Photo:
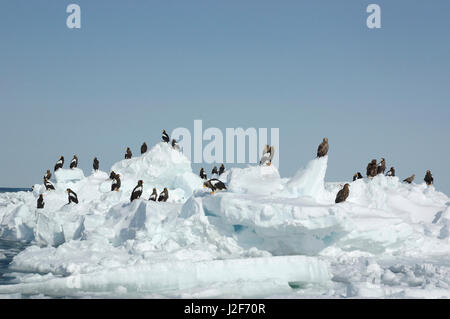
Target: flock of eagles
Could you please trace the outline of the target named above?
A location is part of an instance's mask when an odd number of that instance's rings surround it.
[[[392,177],[395,176],[395,168],[391,167],[389,171],[385,174],[386,166],[386,161],[382,157],[379,164],[375,158],[367,165],[366,174],[369,179],[381,174]],[[212,178],[208,180],[207,175],[202,167],[199,175],[205,181],[203,187],[211,189],[211,194],[218,190],[227,190],[226,186],[223,182],[216,178]],[[275,152],[274,146],[266,145],[261,158],[259,165],[265,165],[270,166]],[[149,199],[153,201],[166,202],[169,197],[168,189],[166,188],[158,195],[156,187],[153,191]],[[112,181],[111,187],[111,191],[118,191],[121,186],[120,174],[111,171],[109,179]],[[335,203],[344,202],[348,197],[350,193],[349,189],[350,185],[346,183],[336,196]],[[130,201],[141,198],[143,190],[143,181],[139,180],[137,185],[133,190],[131,194]],[[324,138],[317,151],[317,157],[323,157],[327,155],[329,149],[328,138]],[[51,173],[49,169],[43,179],[46,190],[55,190],[53,185],[50,181]],[[71,203],[78,204],[78,198],[75,192],[69,188],[67,189],[69,205]],[[221,164],[219,171],[215,165],[211,173],[213,177],[218,177],[225,172],[225,165]],[[427,185],[432,185],[434,180],[430,170],[427,170],[424,180]],[[64,158],[62,155],[54,167],[54,172],[63,167],[64,163]],[[37,203],[37,208],[40,209],[44,208],[44,201],[43,194],[40,194]],[[70,164],[71,169],[78,167],[78,158],[75,154]],[[167,143],[171,143],[169,136],[164,129],[162,132],[162,140]],[[94,171],[98,171],[99,167],[99,160],[95,157],[93,161],[93,167]],[[128,146],[125,155],[125,159],[132,159],[132,153]],[[402,181],[411,184],[415,177],[415,173],[412,175]],[[141,145],[141,154],[147,153],[147,146],[145,142]],[[364,178],[359,171],[353,177],[353,181]],[[172,139],[171,145],[175,149],[179,151],[179,147],[175,139]]]

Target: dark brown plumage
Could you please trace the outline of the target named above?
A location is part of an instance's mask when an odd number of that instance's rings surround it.
[[[56,164],[55,163],[54,171],[55,171],[63,167],[64,163],[64,157],[62,156],[60,156],[60,158]]]
[[[141,154],[143,154],[147,152],[147,146],[146,142],[144,142],[141,147]]]
[[[223,174],[225,172],[225,168],[224,164],[221,164],[220,168],[219,169],[219,176]]]
[[[412,183],[415,177],[415,174],[412,175],[412,176],[403,180],[403,182],[406,182],[410,184]]]
[[[93,161],[93,167],[94,171],[98,171],[99,169],[99,162],[96,156]]]
[[[159,196],[158,201],[159,202],[165,202],[167,201],[169,197],[168,190],[169,189],[165,188],[164,189]]]
[[[69,188],[65,191],[69,194],[68,195],[69,204],[73,202],[74,203],[78,204],[78,201],[77,194],[74,192]]]
[[[55,188],[51,182],[49,181],[44,177],[43,181],[44,183],[44,185],[47,191],[50,190],[55,190]]]
[[[274,146],[270,146],[269,151],[269,155],[270,153],[268,160],[266,164],[268,165],[266,166],[271,166],[273,158],[274,158],[275,151],[275,147]]]
[[[125,159],[131,159],[132,157],[132,153],[129,147],[126,148]]]
[[[386,174],[386,176],[395,177],[395,169],[396,168],[392,167],[390,169]]]
[[[386,163],[384,158],[381,158],[381,160],[377,167],[377,175],[380,174],[384,174],[386,169]]]
[[[151,195],[150,196],[149,200],[154,201],[156,201],[158,196],[157,191],[157,189],[155,188],[153,188],[153,191]]]
[[[207,178],[207,177],[206,173],[205,173],[203,168],[201,168],[199,176],[203,179],[206,180]]]
[[[43,209],[45,204],[44,202],[43,195],[44,194],[40,194],[38,199],[37,202],[37,209]]]
[[[78,164],[78,159],[77,155],[74,155],[74,156],[70,164],[70,168],[73,169],[73,168],[77,168]]]
[[[111,171],[110,176],[109,175],[110,180],[113,180],[115,178],[116,174],[114,171]]]
[[[164,142],[169,143],[170,142],[170,138],[168,134],[167,134],[165,130],[163,130],[162,135],[162,139]]]
[[[360,172],[356,172],[358,173],[355,173],[353,177],[353,181],[355,181],[359,179],[362,179],[363,177]]]
[[[317,153],[317,157],[323,157],[327,155],[329,149],[328,138],[325,137],[323,140],[323,141],[318,147]]]
[[[180,150],[180,148],[176,140],[174,139],[173,138],[171,144],[173,149],[178,150]]]
[[[131,202],[136,199],[139,199],[141,197],[143,190],[143,181],[139,179],[138,184],[133,190],[130,199]]]
[[[203,187],[206,188],[210,188],[212,192],[210,193],[212,194],[217,190],[226,190],[227,188],[225,184],[221,181],[217,179],[214,178],[204,182]]]
[[[46,174],[44,178],[48,180],[50,180],[52,175],[50,171],[51,170],[47,170]]]
[[[214,174],[218,175],[218,171],[217,166],[214,166],[211,173],[213,176]]]
[[[368,165],[366,171],[367,177],[373,177],[377,175],[377,164],[376,159],[373,159]]]
[[[429,169],[428,171],[427,169],[426,174],[424,180],[428,186],[432,185],[434,181],[433,177]]]
[[[119,190],[121,186],[120,174],[115,174],[111,187],[111,191],[119,191]]]
[[[259,164],[262,165],[267,164],[265,165],[270,166],[271,164],[272,158],[273,160],[275,150],[273,146],[265,145],[261,159]]]
[[[344,202],[347,198],[349,195],[349,184],[345,184],[343,188],[338,192],[336,197],[335,202],[336,203]]]

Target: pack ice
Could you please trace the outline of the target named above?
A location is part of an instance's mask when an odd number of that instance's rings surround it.
[[[182,298],[239,297],[446,297],[450,296],[450,260],[449,256],[450,202],[446,195],[424,184],[404,184],[396,177],[379,176],[350,182],[350,195],[345,203],[335,204],[333,200],[344,183],[325,183],[328,156],[312,159],[291,178],[282,178],[274,166],[250,166],[246,168],[229,168],[220,178],[226,183],[228,190],[211,194],[202,187],[203,181],[192,170],[190,160],[166,143],[159,143],[142,156],[118,162],[110,169],[121,175],[122,185],[118,192],[112,192],[108,173],[99,171],[86,175],[79,169],[60,169],[54,175],[55,191],[46,191],[44,185],[35,185],[33,192],[0,193],[0,239],[24,241],[30,245],[14,257],[8,268],[15,280],[7,285],[0,285],[0,294],[28,296],[111,297],[178,297]],[[169,200],[165,203],[147,201],[154,187],[160,192],[166,186],[169,191]],[[130,203],[130,195],[138,180],[144,180],[144,190],[141,198]],[[70,188],[78,194],[79,204],[68,204],[66,188]],[[44,194],[45,209],[36,210],[36,201],[39,194]]]

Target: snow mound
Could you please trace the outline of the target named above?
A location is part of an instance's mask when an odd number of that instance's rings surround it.
[[[252,166],[254,167],[242,168],[233,168],[228,172],[227,179],[228,189],[232,192],[237,193],[266,195],[275,194],[281,191],[283,187],[281,178],[277,169],[275,166]]]
[[[286,186],[286,191],[292,195],[296,197],[301,196],[308,196],[313,198],[317,200],[320,200],[324,194],[324,183],[328,160],[328,155],[323,157],[317,158],[310,161],[304,169],[300,169],[288,182]]]
[[[163,224],[169,221],[173,221],[176,217],[180,208],[180,204],[170,203],[163,203],[141,200],[136,200],[131,203],[126,203],[114,206],[107,213],[104,227],[110,231],[108,238],[110,238],[115,245],[119,245],[129,240],[136,239],[140,231],[142,235],[151,237],[159,231]]]
[[[78,168],[69,169],[65,169],[61,168],[54,172],[54,176],[57,183],[62,184],[66,184],[70,182],[74,182],[79,181],[85,178],[84,174],[82,170]]]
[[[179,200],[185,201],[192,193],[196,189],[202,187],[202,182],[201,178],[192,172],[191,164],[188,158],[180,152],[172,148],[170,144],[161,142],[141,156],[126,160],[121,161],[112,166],[111,170],[121,175],[122,187],[126,189],[133,189],[137,184],[138,180],[144,180],[144,189],[147,189],[146,196],[147,199],[155,186],[159,191],[166,187],[169,189],[169,200],[171,199],[170,190],[179,189],[183,191],[180,195],[175,197]]]

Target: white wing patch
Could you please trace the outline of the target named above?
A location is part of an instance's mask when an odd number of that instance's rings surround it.
[[[214,187],[219,183],[221,182],[218,180],[212,180],[211,183]]]

